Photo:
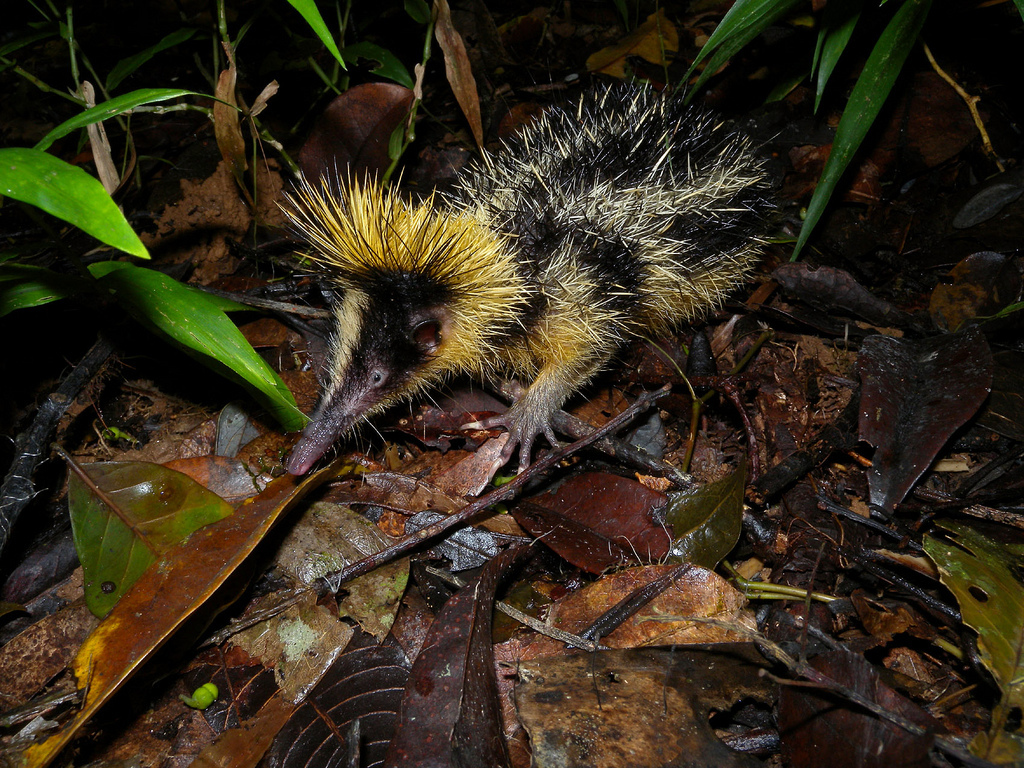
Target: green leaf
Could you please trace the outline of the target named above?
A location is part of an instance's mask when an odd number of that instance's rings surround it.
[[[124,308],[140,322],[171,340],[208,367],[246,387],[269,412],[289,431],[300,429],[306,421],[291,393],[278,376],[253,349],[235,325],[225,314],[225,309],[242,308],[235,304],[187,287],[159,272],[124,262],[102,262],[88,266],[90,272],[99,279],[100,286],[110,291]]]
[[[688,102],[699,88],[727,61],[748,43],[768,27],[788,14],[805,0],[737,0],[708,40],[686,74],[687,80],[697,66],[707,57],[708,62],[687,97]]]
[[[736,470],[721,480],[673,495],[667,511],[666,519],[675,537],[669,552],[671,556],[712,569],[735,547],[741,533],[744,492],[746,484],[746,465],[744,461]]]
[[[43,305],[88,290],[93,287],[92,281],[73,275],[61,274],[45,268],[30,265],[12,264],[0,264],[0,318],[16,310]]]
[[[135,72],[138,68],[162,51],[175,46],[193,37],[197,30],[193,28],[183,28],[169,34],[154,45],[132,56],[120,60],[111,70],[106,79],[106,91],[112,91],[128,76]]]
[[[150,258],[146,249],[100,182],[82,170],[44,152],[27,148],[0,148],[0,194],[35,206],[79,228],[107,244],[140,258]]]
[[[200,95],[191,91],[179,89],[141,89],[113,98],[83,112],[57,126],[35,145],[35,150],[46,150],[58,139],[77,130],[129,111],[143,105],[160,102],[191,95]]]
[[[847,45],[860,16],[863,0],[834,0],[827,4],[823,13],[821,29],[819,35],[812,69],[817,75],[815,102],[814,108],[817,112],[826,85],[838,61]]]
[[[414,86],[414,82],[407,69],[390,51],[370,42],[361,42],[341,49],[341,53],[346,62],[355,63],[361,58],[377,62],[377,66],[373,68],[372,73],[387,78],[411,90]]]
[[[1020,765],[1024,757],[1024,738],[1018,728],[1011,728],[1010,716],[1024,708],[1024,587],[1015,575],[1021,573],[1024,562],[1010,554],[1003,543],[992,540],[978,531],[956,522],[944,521],[938,524],[950,532],[949,539],[925,536],[924,549],[939,569],[941,581],[957,597],[963,621],[978,633],[978,649],[982,660],[1002,692],[1002,697],[992,712],[992,721],[988,734],[979,734],[969,747],[974,754],[997,765]]]
[[[838,127],[832,149],[814,193],[791,258],[796,259],[823,213],[843,174],[878,114],[916,41],[931,6],[931,0],[905,0],[884,30],[871,53],[851,94]]]
[[[55,36],[58,32],[57,25],[50,23],[46,23],[34,32],[23,35],[0,47],[0,57],[7,57],[26,46],[47,38]]]
[[[430,21],[432,13],[430,5],[424,0],[405,0],[404,5],[405,10],[410,17],[419,24],[426,24]]]
[[[84,571],[86,603],[97,617],[104,617],[152,563],[199,528],[231,515],[232,507],[219,497],[183,474],[158,465],[144,462],[111,462],[81,466],[71,463],[68,496],[74,542]]]
[[[313,0],[288,0],[289,4],[299,12],[313,31],[341,65],[346,70],[346,64],[329,30]]]

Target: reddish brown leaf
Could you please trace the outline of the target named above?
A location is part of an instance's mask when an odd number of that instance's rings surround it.
[[[483,131],[478,92],[464,42],[452,23],[450,7],[447,0],[436,0],[435,5],[437,13],[435,36],[444,54],[446,75],[458,102],[467,120],[478,147],[483,147]]]
[[[318,118],[310,135],[299,152],[298,161],[307,180],[315,184],[321,179],[332,180],[350,178],[361,181],[364,177],[379,178],[391,163],[388,151],[390,138],[394,130],[407,119],[414,96],[412,91],[400,85],[388,83],[368,83],[353,87],[336,97]]]
[[[656,561],[667,555],[672,537],[663,522],[668,497],[633,480],[606,473],[586,473],[569,479],[554,490],[519,504],[513,509],[513,515],[518,523],[569,562],[591,573],[600,573],[608,568],[628,563]]]
[[[388,646],[370,646],[349,651],[339,657],[278,734],[267,757],[266,768],[323,768],[343,764],[353,745],[348,744],[346,736],[352,723],[359,721],[361,744],[357,746],[361,765],[375,766],[380,764],[394,732],[403,691],[408,675],[408,663],[401,649]]]
[[[506,744],[502,730],[491,642],[491,625],[495,591],[502,576],[530,551],[526,546],[504,551],[489,562],[476,581],[463,588],[451,598],[433,624],[422,651],[413,666],[402,703],[401,721],[385,760],[385,766],[505,766],[509,764]]]
[[[886,515],[890,514],[928,467],[954,431],[975,414],[988,395],[992,379],[993,359],[985,338],[975,327],[960,333],[915,341],[873,335],[864,341],[859,361],[862,386],[859,438],[876,446],[873,465],[867,472],[871,503]]]
[[[806,687],[799,688],[783,686],[779,704],[779,723],[785,751],[794,768],[821,766],[823,755],[827,755],[830,768],[866,768],[870,766],[886,766],[890,768],[923,768],[930,765],[929,753],[933,740],[933,735],[920,736],[914,735],[888,721],[866,712],[829,692]],[[936,728],[936,723],[925,711],[883,683],[874,667],[861,657],[848,653],[836,652],[817,657],[810,663],[833,680],[849,688],[886,709],[926,728]]]

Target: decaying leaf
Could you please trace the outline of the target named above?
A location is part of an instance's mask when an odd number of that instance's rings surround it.
[[[361,756],[360,765],[379,765],[394,732],[403,691],[408,675],[408,663],[400,648],[388,646],[369,646],[349,651],[340,656],[277,735],[266,760],[266,768],[324,768],[346,764],[346,757],[353,752]],[[348,737],[352,723],[360,723],[360,745],[350,745]]]
[[[650,15],[645,22],[616,44],[592,54],[587,60],[586,64],[588,71],[610,75],[619,79],[625,79],[631,69],[628,65],[628,57],[638,57],[659,66],[666,66],[678,50],[678,32],[666,15],[664,9],[659,9],[657,13]]]
[[[951,533],[948,539],[926,535],[924,543],[925,550],[938,567],[943,584],[957,597],[964,622],[978,633],[978,648],[982,660],[992,674],[1003,695],[993,711],[989,732],[980,734],[970,745],[974,754],[1001,765],[1019,765],[1024,758],[1024,739],[1018,725],[1011,725],[1011,719],[1017,719],[1024,706],[1024,587],[1019,578],[1022,566],[1021,559],[1012,555],[1004,544],[994,541],[976,530],[956,522],[944,521],[940,525]]]
[[[975,414],[989,393],[993,366],[992,355],[984,336],[974,327],[962,332],[916,341],[874,335],[864,341],[859,361],[863,386],[859,427],[860,438],[875,446],[876,450],[868,478],[871,503],[884,514],[890,514],[926,470],[954,431]]]
[[[708,720],[712,711],[728,710],[740,699],[770,700],[772,683],[758,673],[763,663],[752,646],[741,643],[691,648],[605,651],[585,655],[524,661],[518,668],[517,709],[532,741],[534,766],[599,766],[608,768],[701,767],[744,768],[763,765],[760,760],[731,751],[717,738]]]
[[[495,592],[501,578],[530,550],[527,546],[504,551],[489,562],[476,581],[464,587],[449,600],[433,624],[419,656],[413,666],[403,699],[401,720],[385,761],[385,766],[508,766],[509,758],[501,727],[491,639],[491,625]]]
[[[779,725],[786,753],[794,768],[815,768],[823,763],[823,756],[828,755],[827,764],[836,768],[856,768],[873,765],[907,768],[925,768],[932,764],[929,757],[937,723],[928,713],[884,683],[876,668],[859,655],[843,652],[834,652],[815,657],[810,664],[833,680],[869,700],[929,730],[923,735],[912,734],[889,721],[864,711],[826,690],[782,686],[779,705]]]
[[[155,561],[199,528],[229,516],[233,509],[219,497],[180,472],[147,462],[108,462],[81,466],[69,459],[69,509],[76,548],[85,574],[84,586],[87,604],[96,616],[104,617],[136,581]]]
[[[230,516],[198,530],[154,563],[122,598],[80,647],[72,668],[84,698],[81,708],[71,721],[44,742],[28,747],[19,764],[25,768],[42,768],[54,759],[88,720],[157,649],[167,641],[176,629],[199,609],[243,562],[279,518],[308,493],[335,473],[334,467],[326,467],[299,485],[298,478],[288,475],[274,481],[257,497],[244,504]]]

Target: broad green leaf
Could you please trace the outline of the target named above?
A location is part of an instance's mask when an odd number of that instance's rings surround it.
[[[58,139],[75,131],[147,104],[157,103],[185,96],[198,95],[194,92],[180,89],[141,89],[113,98],[83,112],[55,127],[34,146],[35,150],[46,150]]]
[[[410,89],[414,88],[414,82],[405,66],[387,49],[369,42],[360,42],[341,49],[341,55],[346,62],[355,63],[361,58],[377,62],[377,66],[372,69],[373,73],[391,80]]]
[[[313,31],[341,65],[346,70],[346,64],[333,38],[316,5],[314,0],[288,0],[289,4],[299,12]]]
[[[0,194],[35,206],[79,228],[108,245],[140,258],[149,258],[148,252],[119,209],[99,181],[84,171],[40,150],[25,148],[2,148],[0,152]]]
[[[978,633],[978,649],[982,661],[991,673],[1003,696],[993,710],[990,731],[976,737],[969,747],[974,754],[998,765],[1020,765],[1024,759],[1024,735],[1010,722],[1014,712],[1019,714],[1024,705],[1024,587],[1016,574],[1022,573],[1023,561],[1008,552],[1006,546],[965,525],[948,520],[939,524],[950,532],[949,539],[925,536],[924,549],[939,569],[941,581],[957,597],[963,621]]]
[[[863,0],[834,0],[827,4],[823,12],[821,29],[819,33],[812,70],[816,73],[816,91],[814,108],[816,113],[826,85],[839,59],[847,45],[860,16]]]
[[[45,268],[30,265],[12,264],[0,264],[0,318],[15,310],[43,305],[76,294],[93,287],[92,281],[73,275],[61,274]]]
[[[98,618],[105,616],[151,564],[197,529],[232,514],[232,507],[219,497],[180,472],[147,462],[110,462],[79,466],[71,462],[69,484],[69,509],[75,546],[83,568],[87,606]]]
[[[669,555],[712,569],[735,547],[741,533],[744,492],[746,483],[746,465],[744,461],[734,472],[719,481],[677,494],[673,494],[666,517],[675,537]]]
[[[708,62],[687,97],[688,102],[696,92],[721,66],[765,29],[788,14],[805,0],[737,0],[718,26],[694,61],[686,75],[687,80],[698,65],[707,58]]]
[[[198,31],[193,28],[183,28],[169,34],[154,45],[132,56],[120,60],[111,70],[106,79],[106,91],[112,91],[127,77],[133,73],[141,66],[159,53],[191,38]]]
[[[291,393],[278,376],[253,349],[235,325],[224,313],[225,308],[232,309],[234,304],[187,287],[157,271],[122,262],[101,262],[88,267],[99,280],[100,287],[110,291],[124,308],[139,321],[170,339],[209,367],[248,388],[262,405],[289,431],[301,429],[306,419],[298,408]]]
[[[840,179],[878,114],[916,41],[931,6],[931,0],[905,0],[884,30],[869,57],[854,87],[839,123],[832,149],[814,193],[791,258],[796,259],[823,213]]]
[[[405,10],[410,17],[419,24],[426,24],[430,21],[432,13],[430,5],[424,0],[405,0],[404,5]]]

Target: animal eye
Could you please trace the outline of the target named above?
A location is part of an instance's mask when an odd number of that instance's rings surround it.
[[[436,353],[442,342],[441,324],[436,320],[429,320],[419,324],[412,330],[412,338],[414,342],[424,353],[432,355]]]
[[[371,375],[371,380],[374,385],[379,385],[383,382],[385,377],[383,372],[379,370],[374,370]]]

